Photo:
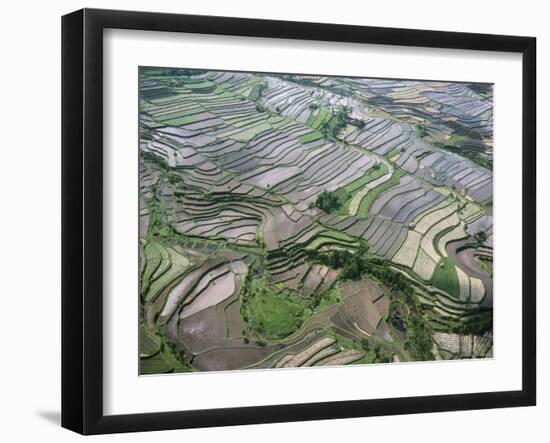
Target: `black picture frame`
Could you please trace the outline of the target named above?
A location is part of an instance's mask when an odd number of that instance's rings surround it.
[[[62,20],[62,426],[83,434],[94,434],[325,419],[524,406],[536,405],[536,83],[536,38],[525,37],[401,29],[221,17],[84,9],[64,16]],[[108,28],[340,42],[346,42],[431,48],[445,48],[522,53],[522,132],[523,228],[522,286],[522,389],[515,391],[462,394],[262,406],[105,416],[103,410],[103,344],[102,340],[103,194],[103,31]]]

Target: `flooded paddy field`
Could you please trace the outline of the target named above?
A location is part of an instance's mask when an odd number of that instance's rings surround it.
[[[344,365],[490,357],[492,353],[493,259],[493,91],[491,85],[446,82],[249,73],[166,68],[140,68],[139,141],[140,163],[139,167],[140,327],[140,370],[141,374]]]

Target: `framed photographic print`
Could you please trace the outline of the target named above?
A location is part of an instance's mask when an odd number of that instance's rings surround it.
[[[535,87],[535,38],[231,18],[85,9],[62,17],[62,169],[63,175],[62,426],[84,434],[92,434],[535,405],[536,398],[535,275],[536,246]]]

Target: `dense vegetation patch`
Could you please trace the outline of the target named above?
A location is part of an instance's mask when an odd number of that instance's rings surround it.
[[[397,168],[391,178],[378,186],[369,191],[366,195],[361,201],[357,214],[357,216],[363,218],[367,217],[370,208],[378,196],[385,192],[393,187],[398,185],[401,177],[405,174]]]
[[[140,325],[140,332],[139,342],[140,352],[140,374],[150,374],[182,372],[189,372],[193,371],[192,367],[184,361],[185,353],[183,350],[177,350],[175,344],[167,340],[163,334],[157,334],[147,330],[146,325]]]
[[[480,307],[472,310],[468,315],[463,317],[460,323],[451,328],[452,332],[459,334],[466,335],[471,334],[479,336],[484,335],[493,331],[493,308]]]
[[[337,195],[331,192],[327,191],[322,191],[316,198],[314,206],[317,207],[325,212],[330,213],[340,208],[341,204],[340,200]]]
[[[305,144],[311,142],[316,141],[322,138],[323,138],[323,134],[316,130],[311,132],[310,132],[303,135],[299,138],[300,143]]]
[[[474,234],[474,238],[476,242],[478,247],[483,246],[485,243],[487,239],[487,235],[486,232],[482,231],[479,231]]]
[[[450,258],[444,257],[439,265],[438,264],[432,278],[432,282],[434,286],[457,298],[460,296],[460,287],[454,263]]]
[[[309,301],[305,298],[301,296],[288,293],[267,283],[265,276],[259,278],[255,278],[251,283],[248,307],[248,323],[252,333],[259,338],[272,339],[281,339],[287,337],[300,328],[303,322],[310,316],[312,312],[309,308]]]
[[[253,86],[247,98],[253,101],[258,101],[261,97],[262,92],[267,86],[267,85],[264,81]]]
[[[307,122],[308,126],[314,129],[319,129],[332,118],[332,114],[324,108],[320,108],[311,114]]]
[[[366,272],[373,277],[377,279],[390,290],[390,309],[389,318],[391,325],[400,330],[405,330],[407,337],[405,344],[405,349],[411,353],[415,360],[433,360],[434,358],[432,351],[433,339],[433,332],[430,324],[428,320],[422,313],[422,309],[418,298],[413,287],[407,278],[401,273],[390,268],[388,261],[376,258],[371,258],[366,265]]]

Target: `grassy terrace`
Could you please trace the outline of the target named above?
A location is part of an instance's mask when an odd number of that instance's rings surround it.
[[[427,93],[421,82],[341,79],[324,77],[157,68],[140,70],[141,160],[140,246],[141,272],[140,373],[147,374],[204,370],[374,363],[433,359],[434,331],[450,334],[484,334],[492,332],[492,311],[479,305],[486,282],[456,272],[467,253],[440,250],[450,241],[459,241],[471,222],[488,233],[483,248],[468,238],[480,270],[492,271],[491,224],[487,202],[492,200],[485,186],[477,197],[466,184],[481,173],[466,159],[464,165],[447,151],[470,150],[463,157],[490,156],[476,151],[480,144],[463,135],[478,131],[492,151],[491,114],[485,103],[493,94],[484,90],[482,98],[466,88],[462,105],[460,84],[432,85],[438,93]],[[379,198],[397,186],[404,175],[409,175],[405,193],[424,188],[426,198],[416,204],[397,193]],[[450,225],[440,208],[450,203],[464,206]],[[439,159],[438,147],[432,137],[439,137],[448,144]],[[215,274],[218,261],[228,267],[222,277]],[[460,358],[460,354],[442,352],[443,358]],[[197,284],[193,298],[184,287]],[[364,168],[361,176],[346,164]],[[473,201],[458,196],[464,188]],[[415,231],[422,216],[430,219]],[[400,250],[404,260],[391,262]],[[481,175],[482,185],[493,178]],[[444,204],[437,192],[449,196]],[[477,304],[470,301],[475,287]]]
[[[366,195],[361,201],[357,214],[358,217],[362,218],[366,218],[369,214],[369,210],[371,206],[379,195],[399,184],[399,180],[405,174],[399,169],[395,169],[394,173],[390,179],[373,189],[369,191]]]
[[[294,295],[269,285],[265,278],[254,279],[251,284],[248,307],[248,323],[253,334],[261,339],[279,340],[288,336],[295,332],[310,315],[312,312],[309,308],[309,301],[300,296]]]
[[[432,278],[432,282],[434,286],[441,289],[451,295],[457,298],[459,297],[460,290],[458,278],[453,261],[447,257],[444,257],[439,265],[438,264]]]

